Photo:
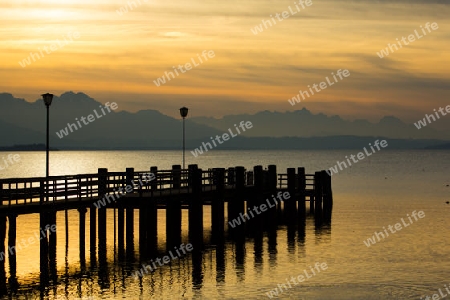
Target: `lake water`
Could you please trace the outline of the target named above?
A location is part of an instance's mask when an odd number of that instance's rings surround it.
[[[282,284],[286,286],[279,294],[279,299],[419,299],[424,296],[431,296],[450,284],[450,239],[449,220],[450,205],[445,203],[450,200],[450,151],[397,151],[385,149],[332,176],[334,203],[331,226],[315,228],[313,218],[307,218],[305,238],[289,234],[285,226],[278,228],[275,245],[268,245],[268,237],[264,235],[262,246],[250,239],[240,246],[228,240],[223,253],[212,246],[206,247],[200,258],[193,259],[190,255],[162,267],[138,280],[133,279],[132,273],[140,268],[139,261],[118,262],[114,244],[114,231],[108,226],[107,266],[101,271],[98,266],[91,267],[87,251],[87,269],[80,272],[78,230],[78,212],[69,210],[69,241],[65,237],[65,214],[60,211],[57,216],[57,256],[58,282],[42,292],[39,291],[39,243],[31,244],[17,252],[17,268],[18,292],[4,298],[15,299],[262,299],[269,299],[267,293]],[[173,164],[181,164],[181,151],[57,151],[50,154],[50,175],[96,173],[98,168],[107,168],[111,171],[124,171],[126,167],[134,167],[136,171],[147,171],[152,166],[169,170]],[[196,163],[201,168],[243,166],[249,169],[256,165],[276,164],[279,173],[285,173],[288,167],[305,167],[307,173],[329,168],[349,155],[362,150],[331,151],[211,151],[196,158],[186,152],[186,165]],[[0,178],[45,176],[45,152],[17,152],[21,159],[0,171]],[[27,215],[17,217],[17,240],[26,239],[39,232],[39,215]],[[164,249],[165,223],[164,211],[160,211],[158,216],[159,232],[158,241],[160,249]],[[285,279],[306,273],[311,277],[289,288]],[[385,237],[368,248],[364,242],[376,232],[385,232]],[[183,211],[183,242],[187,243],[187,212]],[[317,263],[326,263],[327,268],[313,275],[310,269]],[[205,208],[205,235],[210,234],[209,208]],[[399,223],[402,228],[393,233],[388,228]],[[411,216],[415,212],[424,212],[423,218]],[[138,237],[136,231],[135,250],[138,258]],[[1,164],[9,152],[2,152],[0,156]],[[113,213],[108,211],[108,218],[112,221]],[[136,219],[135,231],[139,227]],[[9,267],[6,262],[7,276]]]

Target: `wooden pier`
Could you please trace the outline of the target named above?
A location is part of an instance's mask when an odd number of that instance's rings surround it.
[[[275,165],[269,165],[265,170],[260,164],[249,171],[242,167],[205,169],[199,169],[197,165],[189,165],[188,169],[181,169],[181,165],[174,165],[171,170],[159,170],[155,166],[146,171],[135,172],[133,168],[127,168],[125,172],[110,172],[102,167],[97,174],[88,174],[31,178],[18,178],[0,179],[0,253],[5,253],[5,241],[7,236],[9,249],[16,246],[17,215],[38,213],[41,221],[35,227],[45,236],[40,241],[40,260],[41,279],[43,283],[56,276],[56,232],[50,234],[50,225],[56,225],[56,215],[57,211],[78,210],[79,218],[80,264],[85,264],[86,220],[86,213],[89,213],[90,260],[95,262],[98,252],[99,262],[106,261],[107,213],[113,210],[117,217],[114,221],[117,226],[119,256],[124,256],[125,246],[127,255],[134,252],[134,212],[138,209],[139,219],[138,231],[140,260],[151,256],[157,244],[157,209],[166,209],[166,244],[168,249],[181,243],[182,209],[188,209],[189,241],[198,248],[203,242],[203,205],[211,205],[211,229],[215,245],[225,238],[225,221],[230,222],[248,212],[249,208],[263,205],[271,199],[275,199],[279,192],[288,192],[290,197],[234,228],[228,224],[229,237],[244,237],[246,232],[261,232],[275,229],[282,220],[301,228],[305,226],[306,214],[306,202],[310,203],[310,213],[314,214],[316,224],[331,222],[332,200],[331,177],[324,170],[307,175],[304,168],[288,168],[286,173],[279,174]],[[3,258],[0,262],[0,292],[5,288],[5,264]],[[11,277],[15,277],[16,256],[14,252],[9,257]],[[8,235],[5,235],[8,221]]]

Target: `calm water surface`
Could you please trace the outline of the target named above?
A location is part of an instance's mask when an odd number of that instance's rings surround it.
[[[107,265],[92,265],[86,253],[86,269],[81,268],[79,259],[78,216],[77,211],[68,211],[69,238],[66,242],[64,211],[57,214],[57,252],[58,281],[43,292],[39,292],[39,243],[31,244],[17,252],[17,268],[18,292],[4,298],[14,299],[269,299],[265,293],[286,282],[286,278],[302,274],[317,262],[327,264],[328,269],[281,293],[279,299],[414,299],[433,294],[450,282],[450,233],[448,219],[450,208],[445,202],[450,200],[450,151],[391,151],[384,149],[333,176],[334,207],[331,226],[315,228],[313,218],[308,219],[304,238],[282,225],[277,232],[276,245],[269,245],[267,236],[263,236],[262,245],[249,237],[242,246],[228,241],[223,251],[207,245],[200,258],[189,256],[162,267],[136,281],[131,274],[139,268],[137,231],[135,238],[136,261],[118,262],[114,243],[113,212],[109,211]],[[50,175],[62,175],[97,172],[97,168],[105,167],[112,171],[124,171],[126,167],[134,167],[136,171],[149,170],[151,165],[167,170],[174,164],[181,164],[180,151],[60,151],[50,153]],[[329,168],[347,155],[355,154],[361,150],[317,151],[214,151],[195,158],[186,152],[187,164],[196,163],[201,168],[243,166],[249,169],[256,165],[276,164],[279,172],[285,173],[287,167],[305,166],[307,173]],[[45,153],[19,152],[20,161],[0,172],[0,178],[43,176],[45,172]],[[405,220],[414,211],[423,211],[425,216],[369,247],[363,243],[377,231]],[[18,216],[17,240],[27,239],[39,231],[39,215]],[[162,210],[158,216],[158,240],[160,251],[164,256],[165,214]],[[205,208],[205,235],[208,240],[210,225],[210,210]],[[187,243],[187,212],[183,211],[183,241]],[[136,213],[135,231],[138,227],[138,213]],[[7,277],[9,267],[6,262]]]

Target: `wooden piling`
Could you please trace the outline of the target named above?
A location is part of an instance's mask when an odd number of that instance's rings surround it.
[[[49,268],[52,280],[55,282],[57,277],[57,267],[56,263],[57,247],[57,229],[56,231],[57,211],[53,209],[48,213],[48,226],[47,228],[49,243],[48,242],[49,248]],[[53,225],[55,230],[51,230],[51,229]]]
[[[84,207],[80,208],[78,208],[79,216],[79,238],[80,264],[83,265],[85,264],[85,254],[86,248],[85,244],[86,238],[86,215],[87,209]]]
[[[127,258],[132,258],[134,255],[134,208],[132,207],[127,207],[126,210],[126,254]]]
[[[202,169],[199,169],[197,165],[189,165],[189,182],[191,185],[192,191],[192,195],[189,199],[189,218],[188,222],[189,224],[189,238],[197,247],[201,247],[203,240],[203,212],[202,189]]]
[[[118,256],[119,262],[123,260],[125,256],[125,242],[124,244],[125,238],[125,210],[121,202],[118,206],[117,213],[117,232],[118,238],[117,236],[118,244]]]
[[[172,183],[173,181],[172,187],[175,189],[180,189],[181,185],[181,165],[173,165],[172,168]]]
[[[306,222],[306,181],[305,168],[303,167],[299,167],[298,169],[297,182],[297,187],[299,196],[298,201],[298,225],[301,226],[305,226]]]
[[[315,212],[315,194],[314,190],[312,191],[314,192],[310,193],[310,214],[314,214]],[[314,189],[314,187],[312,188]],[[315,182],[314,183],[315,185]]]
[[[224,198],[225,176],[225,168],[214,168],[213,171],[214,180],[216,189],[215,194],[212,200],[211,205],[211,213],[212,233],[213,237],[219,239],[223,237],[224,229]]]
[[[331,218],[333,202],[332,194],[331,179],[331,175],[329,174],[324,170],[320,173],[322,173],[323,191],[323,214],[324,222],[329,223],[331,222]]]
[[[41,284],[45,286],[48,282],[49,274],[49,258],[48,247],[49,249],[48,240],[48,232],[44,229],[48,223],[48,213],[45,211],[41,211],[40,216],[40,222],[39,231],[41,235],[40,244],[40,274]]]
[[[268,170],[269,182],[268,180],[269,189],[271,193],[275,193],[277,189],[277,166],[275,165],[270,165],[268,166]]]
[[[96,261],[96,255],[97,235],[97,208],[93,205],[89,207],[89,215],[90,213],[89,220],[90,240],[90,252],[91,264]]]
[[[267,196],[267,200],[270,204],[267,213],[265,213],[264,223],[267,224],[267,228],[269,231],[273,231],[277,229],[277,206],[281,204],[276,201],[272,198],[277,196],[277,169],[276,165],[268,165],[268,190],[269,192]]]
[[[151,188],[151,195],[150,199],[147,199],[148,203],[147,208],[147,216],[146,218],[147,222],[146,227],[147,225],[147,248],[149,255],[155,252],[157,247],[157,228],[158,223],[157,204],[155,193],[157,189],[157,177],[158,167],[154,166],[150,168],[150,172],[154,174],[155,179],[150,182]]]
[[[297,217],[297,211],[295,193],[296,195],[296,177],[295,168],[288,168],[287,171],[287,178],[288,192],[290,195],[289,199],[285,200],[284,199],[284,204],[285,216],[286,214],[288,222],[294,221]]]
[[[139,248],[140,258],[141,260],[146,257],[147,247],[147,217],[147,211],[148,201],[144,200],[140,202],[139,209]]]
[[[134,207],[126,207],[126,254],[127,258],[132,260],[134,257]],[[134,168],[126,168],[126,182],[125,193],[129,193],[133,192],[134,188],[133,180],[134,178]]]
[[[182,222],[181,203],[179,197],[171,197],[167,199],[166,206],[166,234],[167,244],[166,242],[167,249],[171,248],[175,246],[179,246],[181,242],[181,226]],[[181,165],[172,165],[172,188],[179,190],[181,186]]]
[[[235,168],[231,167],[227,169],[227,176],[226,181],[227,185],[232,186],[235,184]]]
[[[232,198],[228,200],[227,211],[228,209],[228,229],[231,235],[236,238],[240,238],[241,241],[245,236],[245,224],[241,224],[240,227],[241,228],[235,227],[234,228],[229,224],[234,222],[232,220],[240,218],[240,214],[245,214],[245,194],[244,196],[245,188],[245,183],[246,177],[245,172],[245,168],[241,166],[237,166],[235,169],[235,178],[236,182],[235,187],[234,194]]]
[[[253,171],[249,171],[247,172],[246,173],[246,185],[250,186],[254,184],[254,175]]]
[[[107,232],[107,211],[106,206],[98,208],[98,246],[99,256],[105,254],[106,256]],[[107,188],[108,170],[107,168],[98,168],[98,192],[99,198],[103,198],[108,192]]]
[[[247,202],[247,209],[246,214],[255,216],[248,221],[249,228],[253,236],[255,236],[255,234],[262,233],[263,219],[262,212],[260,209],[261,205],[265,205],[264,202],[264,192],[265,188],[264,173],[262,165],[258,165],[253,167],[254,181],[254,189],[251,198]]]
[[[315,207],[315,213],[314,213],[316,224],[317,225],[322,222],[323,214],[322,216],[323,210],[322,204],[323,200],[323,194],[322,177],[322,173],[320,172],[315,172],[314,179],[314,187]]]

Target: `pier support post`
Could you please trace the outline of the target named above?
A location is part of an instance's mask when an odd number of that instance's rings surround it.
[[[234,197],[230,198],[228,202],[228,229],[233,237],[241,237],[241,238],[245,237],[245,224],[241,224],[239,227],[241,228],[235,227],[233,228],[229,223],[234,223],[234,219],[240,218],[240,213],[244,214],[245,212],[244,191],[245,193],[245,168],[241,166],[237,166],[235,169],[235,174],[236,184]]]
[[[87,209],[84,207],[80,207],[82,208],[78,208],[79,216],[79,239],[80,263],[82,267],[82,270],[85,265],[85,254],[86,248],[85,244],[86,240],[86,215]]]
[[[57,218],[57,214],[56,210],[51,210],[48,214],[48,224],[49,226],[47,230],[49,239],[49,263],[50,273],[52,278],[54,282],[56,282],[57,276],[57,265],[56,261],[57,247],[57,232],[56,228]],[[52,226],[54,226],[55,231],[51,230]]]
[[[331,222],[332,207],[333,203],[332,194],[331,179],[331,175],[329,174],[324,170],[322,172],[323,195],[323,212],[324,222],[329,223]]]
[[[321,225],[323,218],[323,209],[322,205],[323,199],[322,174],[321,172],[315,172],[314,179],[314,187],[315,207],[315,212],[314,217],[315,215],[315,221],[316,225]]]
[[[156,193],[158,185],[157,174],[158,170],[156,166],[150,167],[150,172],[154,174],[155,179],[150,182],[151,186],[151,197],[152,198],[148,199],[149,203],[147,207],[147,218],[146,216],[147,224],[147,248],[149,255],[155,252],[157,248],[157,226],[158,222],[157,221],[158,215],[157,210]]]
[[[225,176],[225,168],[214,168],[213,171],[214,181],[216,185],[216,191],[211,203],[212,231],[213,240],[216,242],[220,242],[222,240],[224,232],[224,198]]]
[[[107,230],[107,207],[100,207],[98,210],[98,244],[99,258],[105,256],[106,258]],[[104,168],[98,168],[98,191],[99,199],[103,197],[108,193],[107,187],[108,173],[108,169]]]
[[[133,260],[134,256],[134,207],[126,207],[126,255],[127,259]],[[125,191],[128,193],[133,191],[134,189],[133,181],[134,177],[134,168],[126,168],[126,184]],[[131,187],[133,188],[126,188]]]
[[[288,238],[287,242],[289,251],[294,251],[295,247],[296,226],[297,212],[296,190],[297,179],[296,172],[295,168],[287,168],[287,174],[288,192],[290,195],[289,199],[284,200],[284,212],[287,219],[287,238]]]
[[[267,201],[273,205],[271,207],[269,204],[269,208],[267,212],[268,213],[265,213],[264,223],[266,223],[269,230],[274,231],[272,230],[276,230],[277,226],[277,208],[276,210],[277,204],[273,199],[272,194],[275,198],[277,194],[277,169],[276,165],[269,165],[268,168],[268,188],[270,195],[267,199],[269,199]],[[279,206],[282,203],[278,203]]]
[[[180,195],[175,195],[167,200],[166,205],[166,236],[167,244],[166,242],[167,249],[171,249],[175,246],[179,246],[181,242],[181,226],[182,222],[181,205]],[[181,183],[181,165],[172,165],[172,188],[176,189],[180,189]]]
[[[48,224],[48,213],[45,211],[40,211],[40,223],[39,230],[42,235],[40,241],[40,277],[41,285],[45,287],[48,283],[49,277],[49,252],[48,237],[48,233],[46,229],[45,229]]]
[[[139,206],[139,252],[140,260],[142,260],[146,257],[147,249],[147,217],[148,219],[147,213],[148,201],[141,198],[140,201],[141,202]]]
[[[252,197],[247,201],[247,209],[246,214],[255,216],[248,221],[250,226],[249,225],[252,234],[262,234],[263,216],[261,215],[262,211],[259,210],[264,201],[264,194],[265,187],[263,166],[259,165],[253,167],[254,181],[254,189]]]
[[[303,167],[299,167],[298,170],[297,184],[299,196],[298,201],[298,225],[301,226],[305,226],[306,222],[306,181],[305,168]]]
[[[96,261],[96,255],[97,235],[97,208],[93,205],[89,207],[89,220],[90,240],[90,255],[91,265],[96,265],[92,263]]]
[[[117,228],[118,240],[118,257],[119,261],[123,260],[125,256],[125,211],[123,206],[120,202],[118,205],[117,214],[117,219],[118,217],[117,224],[118,224]]]
[[[193,242],[194,246],[199,250],[203,241],[203,203],[201,194],[202,192],[202,169],[200,169],[195,165],[189,165],[189,181],[191,185],[192,189],[192,194],[189,198],[189,239]]]
[[[172,165],[172,180],[173,184],[172,185],[173,189],[180,189],[181,187],[181,165]]]
[[[285,213],[289,221],[295,220],[297,216],[296,197],[295,198],[296,190],[296,177],[295,168],[288,168],[287,171],[287,179],[288,191],[290,195],[290,198],[284,201],[284,207]]]
[[[229,169],[228,167],[227,173],[227,177],[226,184],[232,186],[235,184],[235,168],[231,167]]]

